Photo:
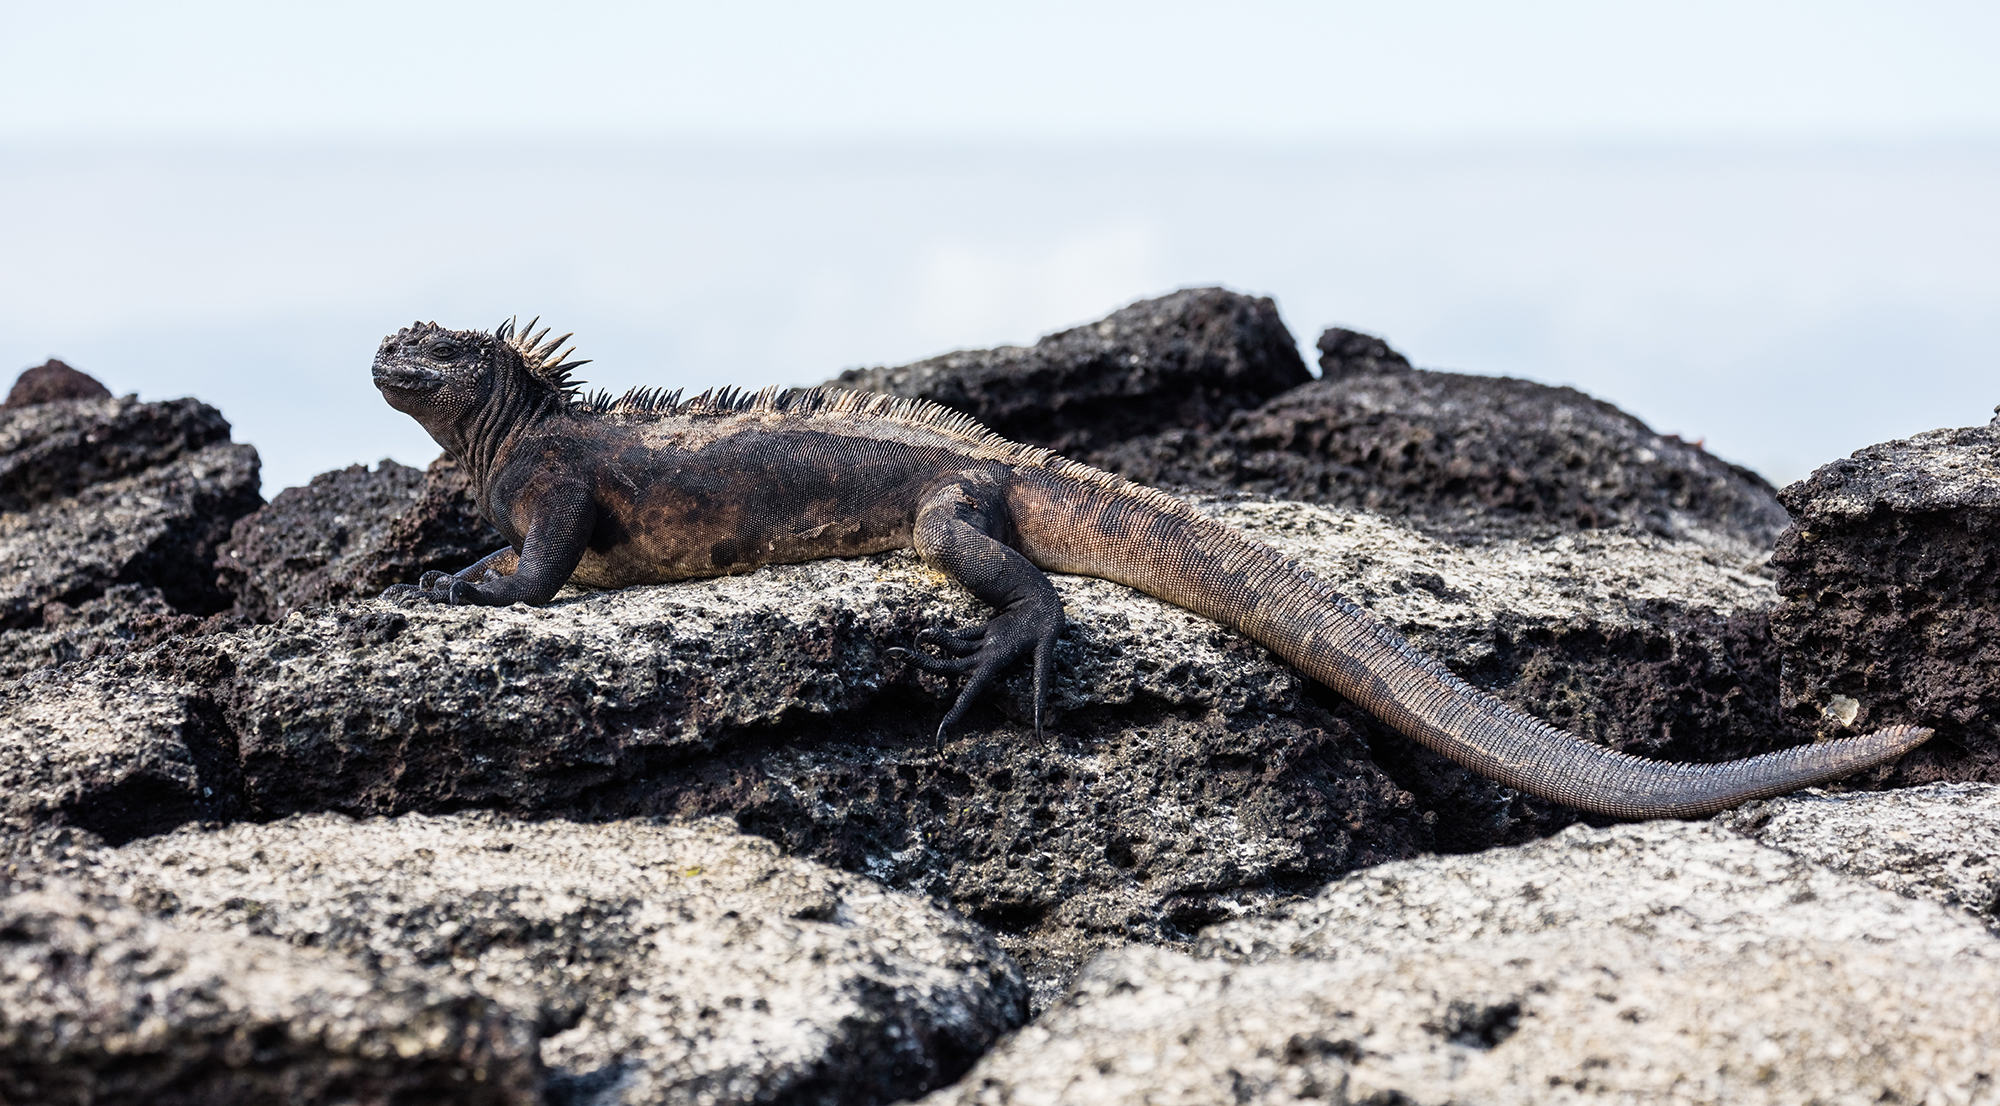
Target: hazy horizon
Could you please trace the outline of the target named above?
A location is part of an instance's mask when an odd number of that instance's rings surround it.
[[[266,495],[352,462],[425,463],[437,450],[411,421],[382,405],[365,372],[378,338],[417,317],[481,329],[517,312],[573,329],[594,386],[812,384],[856,364],[898,364],[952,349],[1023,343],[1177,287],[1212,284],[1274,297],[1306,356],[1325,325],[1378,333],[1422,366],[1574,385],[1783,484],[1857,448],[1935,427],[1985,422],[2000,395],[1993,370],[2000,323],[2000,143],[1349,145],[1315,149],[1215,143],[1044,144],[560,142],[539,147],[554,158],[493,159],[490,143],[11,144],[0,204],[38,215],[0,230],[0,353],[18,370],[53,355],[145,399],[192,394],[217,405],[264,457]]]

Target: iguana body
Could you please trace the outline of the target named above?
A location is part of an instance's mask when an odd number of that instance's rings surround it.
[[[758,566],[911,548],[999,612],[984,628],[921,635],[946,655],[906,654],[925,670],[971,676],[939,730],[952,726],[1000,670],[1023,653],[1032,657],[1038,728],[1054,643],[1066,622],[1045,570],[1103,577],[1135,588],[1241,631],[1415,740],[1502,783],[1578,808],[1624,817],[1695,815],[1837,778],[1895,757],[1928,739],[1930,730],[1909,726],[1717,764],[1661,763],[1612,752],[1528,717],[1468,685],[1295,562],[1162,493],[993,434],[965,415],[922,401],[820,389],[706,394],[687,401],[653,392],[580,398],[553,343],[503,326],[490,335],[418,324],[384,340],[374,365],[374,380],[392,406],[411,414],[469,470],[479,507],[510,545],[463,572],[390,589],[448,603],[545,603],[568,581],[609,588],[745,572]]]

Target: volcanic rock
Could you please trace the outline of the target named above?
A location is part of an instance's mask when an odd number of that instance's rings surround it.
[[[0,681],[16,679],[38,669],[93,658],[113,652],[149,646],[175,634],[200,632],[205,620],[179,611],[169,604],[159,588],[136,584],[115,584],[97,596],[72,605],[55,599],[42,606],[40,625],[0,632]]]
[[[1908,897],[1924,898],[1962,909],[2000,931],[2000,786],[1981,783],[1936,783],[1887,791],[1828,794],[1817,789],[1749,804],[1717,816],[1717,823],[1785,852]]]
[[[1348,877],[1303,903],[1205,931],[1196,954],[1130,947],[1098,958],[1059,1005],[988,1055],[958,1084],[924,1100],[927,1106],[1043,1102],[1461,1102],[1682,1101],[1742,1103],[1980,1101],[1993,1095],[2000,1053],[2000,940],[1961,911],[1893,894],[1707,825],[1660,822],[1603,829],[1575,827],[1546,842],[1469,857],[1438,857],[1392,864]]]
[[[196,819],[266,819],[327,809],[357,815],[484,808],[575,817],[726,814],[787,850],[945,900],[998,931],[1047,1002],[1091,953],[1122,941],[1184,942],[1198,927],[1384,860],[1541,836],[1577,815],[1497,786],[1410,744],[1231,631],[1104,580],[1056,578],[1072,626],[1058,646],[1052,720],[1039,738],[1027,709],[1027,674],[1011,672],[937,752],[932,732],[956,688],[890,655],[930,624],[969,624],[988,616],[966,593],[907,553],[764,569],[746,576],[603,593],[569,590],[546,608],[450,608],[369,600],[312,609],[271,625],[168,641],[0,688],[0,826],[77,825],[119,843]],[[1737,676],[1757,659],[1751,626],[1771,600],[1771,583],[1708,547],[1640,535],[1591,533],[1467,550],[1374,518],[1293,504],[1238,502],[1208,508],[1303,561],[1465,674],[1521,706],[1618,748],[1684,760],[1760,752],[1784,738]]]
[[[51,359],[42,365],[25,370],[15,382],[1,408],[17,408],[64,400],[108,398],[111,393],[101,382],[57,359]]]
[[[1772,630],[1786,660],[1781,689],[1785,711],[1796,724],[1827,734],[1863,732],[1885,720],[1935,727],[1939,737],[1880,779],[1896,786],[1946,779],[2000,782],[2000,419],[1992,426],[1935,431],[1870,447],[1821,468],[1780,494],[1796,520],[1779,541],[1772,562],[1783,598],[1773,616]]]
[[[80,492],[0,514],[0,629],[38,626],[49,603],[80,605],[118,584],[138,584],[157,588],[168,604],[185,613],[207,615],[228,606],[215,584],[211,566],[215,551],[235,519],[258,506],[258,459],[254,448],[224,441],[204,446],[127,475],[87,485]],[[25,408],[12,416],[34,415],[65,404]]]
[[[0,897],[0,1101],[45,1106],[201,1106],[208,1103],[257,1104],[447,1101],[478,1106],[540,1103],[533,1021],[522,1022],[456,980],[398,968],[372,968],[350,958],[254,935],[189,933],[63,880],[51,880],[47,886]]]
[[[970,414],[1002,436],[1076,456],[1131,436],[1170,427],[1218,427],[1234,410],[1254,405],[1311,379],[1293,339],[1269,298],[1245,296],[1219,288],[1196,288],[1133,304],[1100,321],[1046,336],[1033,346],[955,352],[897,368],[850,368],[829,385],[931,400]]]
[[[1291,500],[1361,508],[1407,519],[1436,532],[1479,538],[1510,519],[1534,531],[1622,528],[1700,540],[1720,537],[1768,548],[1789,519],[1766,481],[1674,436],[1656,434],[1639,419],[1576,390],[1505,378],[1410,370],[1407,361],[1376,338],[1336,329],[1322,338],[1324,377],[1230,417],[1216,429],[1176,428],[1124,441],[1082,458],[1141,483],[1209,490],[1244,490]]]
[[[30,886],[46,873],[145,911],[156,929],[168,924],[183,948],[276,947],[297,963],[346,960],[350,974],[422,983],[433,992],[480,995],[515,1023],[536,1028],[549,1102],[598,1104],[804,1102],[876,1103],[903,1099],[948,1082],[1026,1015],[1026,989],[1018,969],[979,927],[912,897],[886,892],[868,879],[781,857],[769,841],[741,835],[723,818],[686,824],[530,822],[476,813],[359,821],[325,813],[217,829],[189,828],[115,849],[42,850],[40,863],[17,864]]]
[[[1377,336],[1337,327],[1324,330],[1316,344],[1320,354],[1321,379],[1336,380],[1349,376],[1408,370],[1413,367],[1407,358]]]
[[[267,505],[237,521],[216,562],[220,586],[235,597],[234,612],[253,621],[272,622],[295,610],[357,597],[374,597],[392,583],[415,582],[426,570],[458,571],[506,543],[478,514],[465,473],[450,457],[439,457],[425,472],[385,459],[372,469],[359,465],[315,476],[306,487],[285,489]]]

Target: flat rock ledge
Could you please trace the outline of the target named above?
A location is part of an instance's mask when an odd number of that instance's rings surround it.
[[[1047,1004],[1099,949],[1132,940],[1184,945],[1198,929],[1382,861],[1541,836],[1578,816],[1479,778],[1403,740],[1244,639],[1192,614],[1100,580],[1056,579],[1073,624],[1058,648],[1054,719],[1038,738],[1028,716],[1026,674],[1008,676],[940,753],[932,735],[956,685],[917,672],[889,652],[932,624],[969,624],[987,615],[967,594],[905,553],[767,569],[742,577],[605,593],[570,591],[546,608],[454,609],[366,600],[296,612],[279,623],[166,641],[151,648],[47,670],[0,690],[0,827],[21,831],[70,825],[119,844],[194,821],[263,821],[324,810],[360,816],[483,809],[579,819],[725,814],[786,850],[944,901],[997,932]],[[1467,550],[1376,518],[1294,504],[1214,501],[1208,508],[1306,563],[1457,669],[1529,710],[1621,749],[1688,760],[1747,754],[1784,740],[1742,673],[1764,672],[1755,626],[1773,594],[1751,551],[1601,532]]]
[[[112,849],[43,836],[13,867],[21,891],[0,900],[0,1048],[7,1049],[0,1093],[7,1101],[80,1102],[420,1101],[609,1104],[896,1101],[948,1083],[1026,1015],[1026,984],[992,938],[963,919],[859,877],[786,857],[720,818],[679,824],[530,822],[487,813],[357,820],[327,813],[216,829],[190,828]]]
[[[1060,1004],[984,1058],[962,1082],[925,1100],[925,1104],[1290,1102],[1519,1103],[1603,1102],[1766,1103],[1992,1102],[2000,1098],[2000,939],[1962,911],[1898,895],[1707,824],[1661,822],[1606,828],[1577,827],[1527,847],[1390,864],[1350,877],[1272,915],[1207,929],[1194,953],[1128,947],[1095,960]]]

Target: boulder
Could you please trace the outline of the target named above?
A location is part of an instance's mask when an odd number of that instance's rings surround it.
[[[1464,1102],[1675,1101],[1739,1103],[1985,1101],[2000,1076],[2000,939],[1960,911],[1888,892],[1708,825],[1660,822],[1603,829],[1576,827],[1531,846],[1395,863],[1345,878],[1307,901],[1205,931],[1195,953],[1130,947],[1098,958],[1059,1005],[988,1055],[958,1084],[923,1100],[929,1106],[959,1103],[1289,1102],[1304,1098],[1351,1102]]]
[[[450,457],[440,457],[424,472],[386,459],[372,469],[359,465],[315,476],[306,487],[286,489],[262,508],[238,520],[215,561],[220,586],[234,597],[234,613],[253,621],[272,622],[295,610],[357,597],[374,597],[392,583],[416,581],[426,570],[458,571],[506,543],[477,513],[464,472]]]
[[[453,978],[399,968],[373,968],[352,958],[255,935],[190,932],[61,879],[0,899],[0,1101],[45,1106],[172,1106],[447,1101],[478,1106],[540,1103],[535,1029]]]
[[[1621,528],[1699,540],[1725,539],[1768,549],[1789,519],[1767,482],[1674,436],[1657,434],[1637,418],[1578,391],[1508,378],[1416,370],[1378,338],[1334,329],[1322,337],[1324,376],[1206,429],[1183,424],[1108,446],[1083,459],[1139,482],[1212,491],[1243,490],[1293,500],[1367,509],[1448,534],[1476,537],[1494,532],[1496,521],[1521,523],[1529,532]]]
[[[215,408],[192,398],[149,403],[126,397],[46,402],[0,412],[0,512],[20,513],[73,497],[89,487],[136,475],[212,446],[229,443],[230,425]]]
[[[1231,631],[1106,581],[1057,577],[1072,625],[1058,647],[1053,719],[1039,737],[1030,723],[1026,672],[1010,672],[938,751],[931,735],[957,688],[890,654],[931,624],[972,624],[988,612],[909,553],[767,568],[746,576],[610,592],[567,591],[547,608],[446,608],[363,600],[293,613],[280,623],[167,641],[0,688],[0,827],[78,826],[120,843],[195,819],[268,819],[317,810],[362,815],[483,808],[581,818],[721,814],[799,854],[941,899],[997,930],[1047,1002],[1099,948],[1129,940],[1181,944],[1200,926],[1309,888],[1345,872],[1435,848],[1466,849],[1544,835],[1577,815],[1516,794],[1411,745]],[[1746,755],[1787,740],[1742,674],[1762,672],[1754,627],[1771,600],[1771,582],[1706,545],[1600,531],[1466,549],[1375,518],[1295,504],[1224,500],[1207,509],[1296,556],[1460,671],[1526,709],[1624,750],[1684,760]]]
[[[1407,358],[1378,336],[1342,328],[1335,327],[1324,330],[1316,343],[1322,380],[1337,380],[1350,376],[1410,370],[1413,366]]]
[[[843,372],[829,385],[931,400],[967,413],[1007,438],[1078,456],[1130,436],[1170,427],[1214,428],[1239,408],[1252,406],[1311,379],[1295,343],[1270,298],[1245,296],[1218,288],[1194,288],[1133,304],[1095,323],[1048,335],[1032,346],[956,352],[896,368],[857,368]]]
[[[55,361],[24,373],[0,416],[0,679],[181,630],[193,624],[182,616],[209,616],[228,604],[213,580],[213,553],[235,519],[260,504],[256,450],[229,442],[230,426],[214,408],[191,398],[144,404],[132,396],[114,398],[89,377]]]
[[[1879,779],[1895,787],[1944,779],[2000,782],[2000,418],[1993,425],[1933,432],[1873,446],[1821,468],[1780,494],[1796,521],[1782,534],[1772,560],[1782,597],[1771,626],[1785,660],[1781,689],[1784,708],[1795,724],[1826,734],[1863,732],[1883,718],[1935,727],[1939,737]]]
[[[328,813],[217,829],[193,827],[116,848],[48,849],[16,868],[25,884],[56,878],[144,911],[144,923],[191,949],[255,949],[267,962],[344,963],[350,975],[419,984],[435,993],[483,996],[495,1023],[530,1027],[525,1060],[539,1055],[547,1101],[611,1103],[889,1102],[945,1085],[1025,1016],[1026,989],[1018,969],[981,929],[918,898],[890,893],[868,879],[781,857],[770,842],[742,835],[724,818],[684,824],[534,822],[479,813],[356,821]],[[322,994],[301,994],[295,1018],[307,1025]],[[363,1002],[391,1006],[394,993]]]
[[[156,587],[166,603],[185,614],[208,615],[229,605],[214,583],[213,557],[234,520],[258,506],[258,458],[253,447],[222,441],[179,454],[126,475],[89,484],[77,492],[0,514],[0,630],[38,627],[49,604],[81,605],[121,583]],[[19,416],[51,410],[53,404],[23,409]]]
[[[25,370],[15,382],[1,408],[13,409],[64,400],[109,398],[112,394],[101,382],[53,357],[42,365]]]

